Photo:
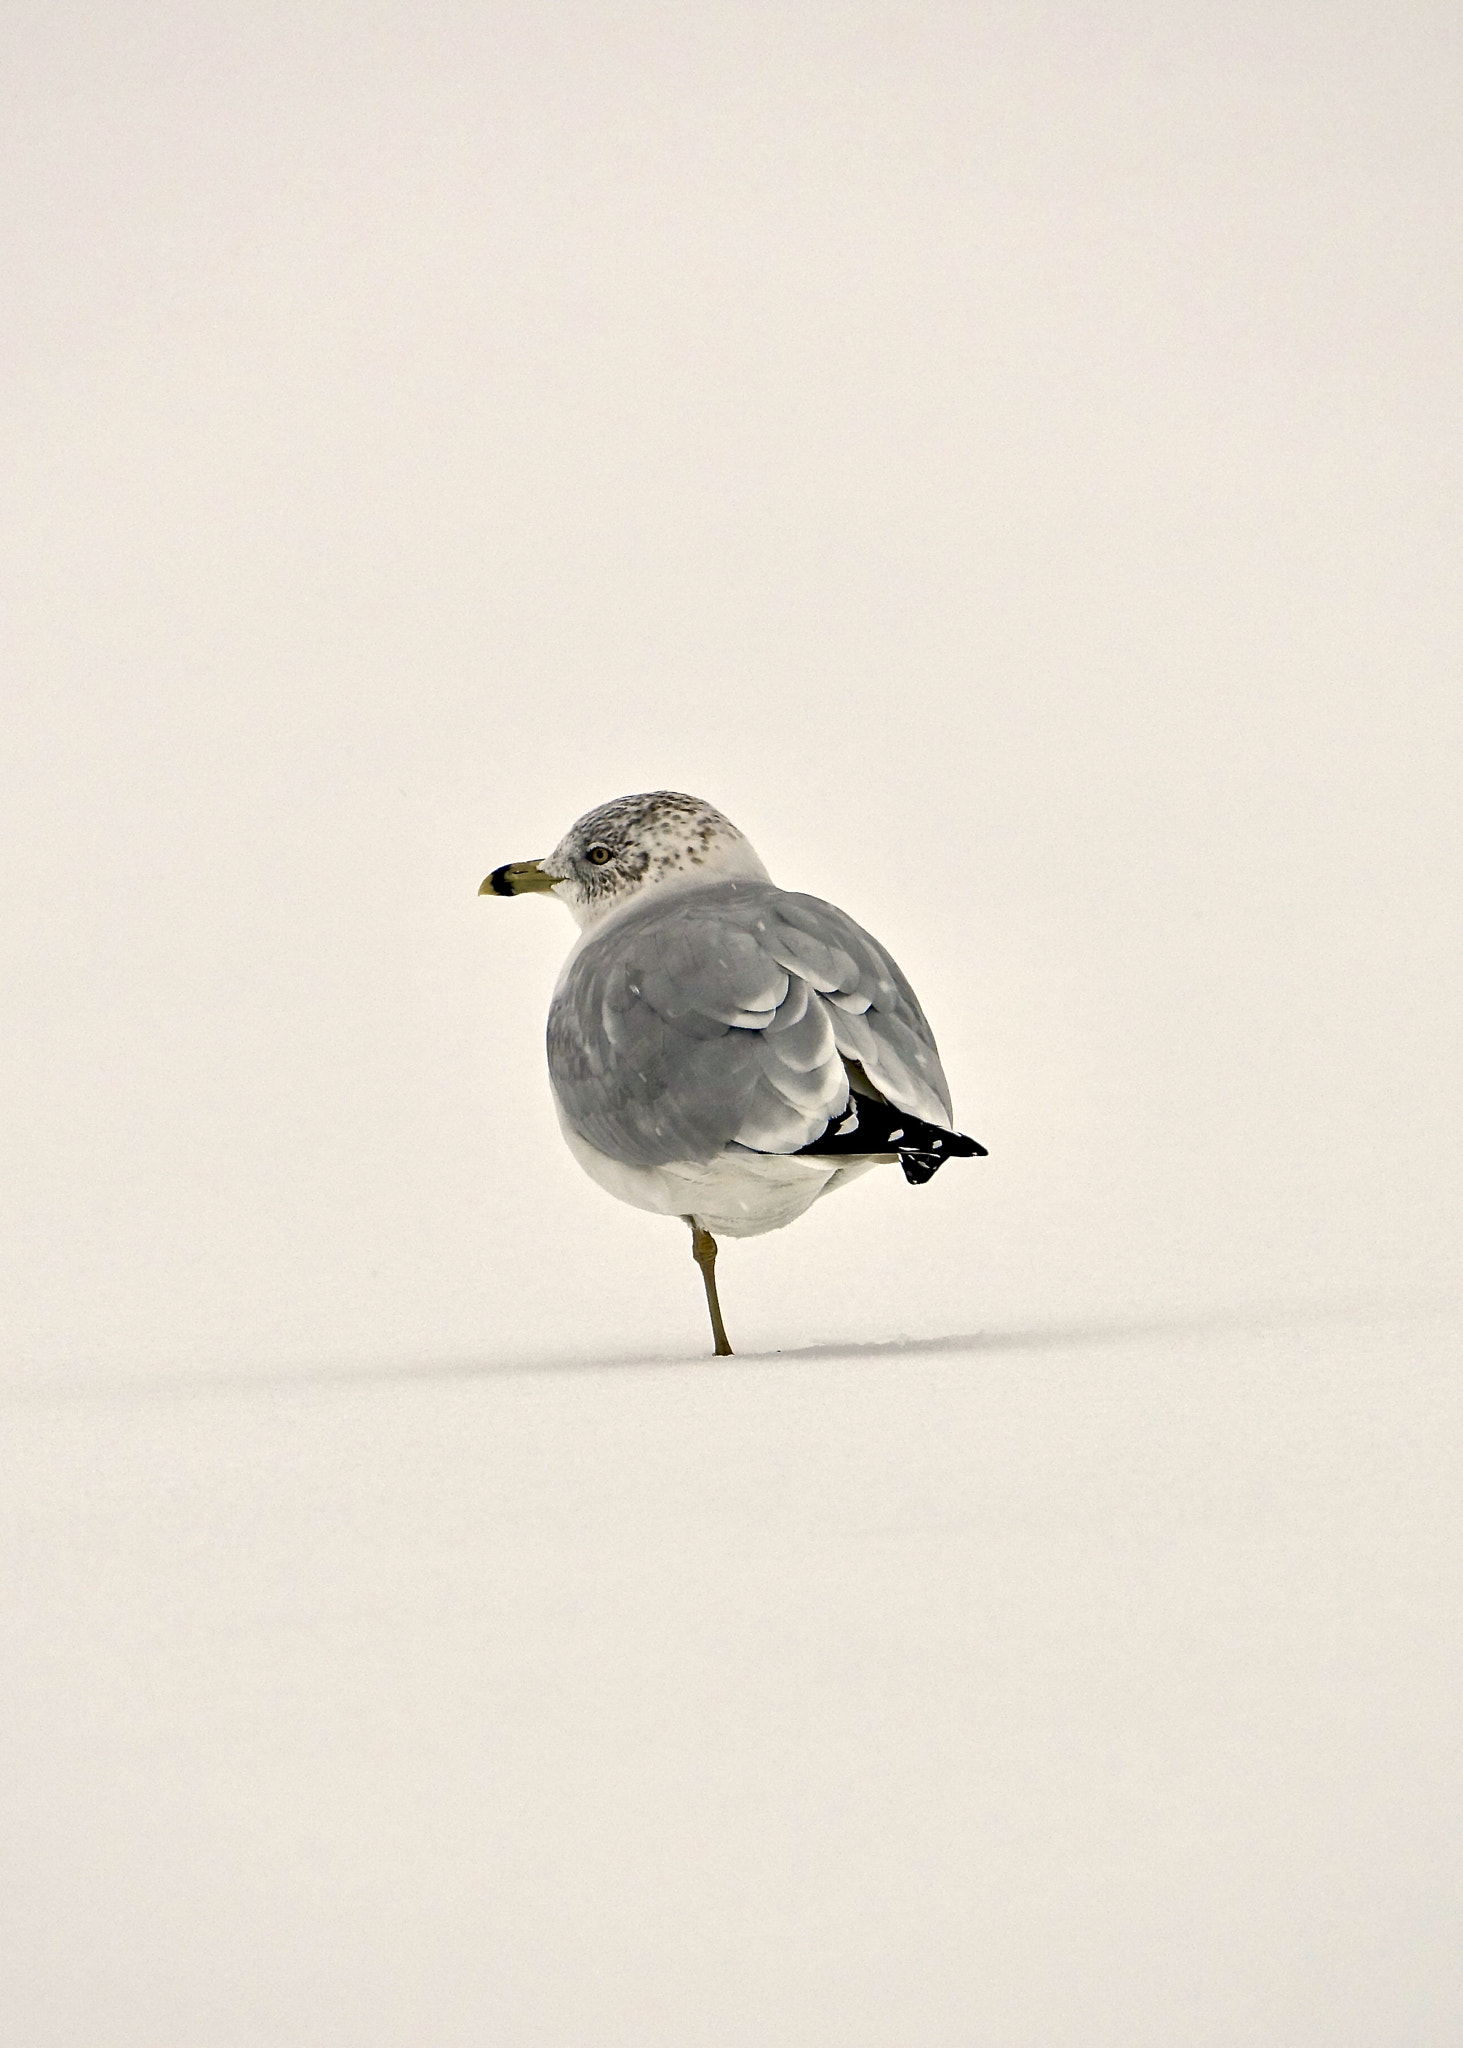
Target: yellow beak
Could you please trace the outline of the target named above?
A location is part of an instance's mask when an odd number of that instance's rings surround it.
[[[529,861],[506,864],[493,871],[482,883],[477,893],[510,896],[552,890],[563,878],[548,874],[537,861]]]

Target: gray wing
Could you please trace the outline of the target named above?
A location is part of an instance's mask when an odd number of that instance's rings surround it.
[[[790,1153],[815,1140],[848,1103],[847,1060],[859,1062],[870,1081],[900,1109],[938,1124],[950,1122],[950,1098],[932,1034],[911,988],[889,955],[845,913],[816,898],[779,891],[769,884],[728,882],[647,902],[590,938],[571,960],[553,1000],[547,1029],[550,1074],[565,1120],[584,1141],[624,1163],[647,1165],[709,1160],[731,1142],[764,1152]]]

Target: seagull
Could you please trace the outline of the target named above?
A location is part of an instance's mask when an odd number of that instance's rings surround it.
[[[716,1357],[732,1355],[715,1284],[716,1236],[746,1237],[785,1227],[819,1199],[878,1165],[898,1162],[909,1184],[924,1185],[948,1158],[986,1156],[986,1148],[951,1128],[951,1099],[933,1036],[912,987],[888,953],[848,915],[825,900],[776,888],[746,837],[708,802],[679,792],[656,791],[617,798],[581,816],[547,857],[499,866],[481,883],[479,895],[555,894],[580,927],[551,999],[547,1031],[548,1065],[555,1107],[568,1148],[585,1172],[609,1193],[638,1208],[684,1220],[703,1279]]]

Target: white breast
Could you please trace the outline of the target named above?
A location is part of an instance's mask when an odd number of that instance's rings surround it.
[[[747,1237],[784,1227],[806,1211],[813,1202],[881,1162],[870,1159],[847,1160],[759,1153],[730,1145],[708,1163],[683,1162],[654,1166],[626,1164],[596,1150],[571,1129],[560,1111],[560,1125],[570,1151],[585,1172],[605,1190],[630,1205],[656,1214],[692,1218],[717,1236]]]

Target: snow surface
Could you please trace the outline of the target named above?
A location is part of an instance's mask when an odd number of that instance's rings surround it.
[[[1463,2019],[1463,1916],[1460,1318],[1006,1328],[940,1342],[808,1348],[729,1362],[415,1364],[14,1399],[4,1410],[6,1856],[22,1879],[5,1896],[4,2037],[30,2048],[434,2044],[1028,2044],[1033,2048],[1451,2045]]]

